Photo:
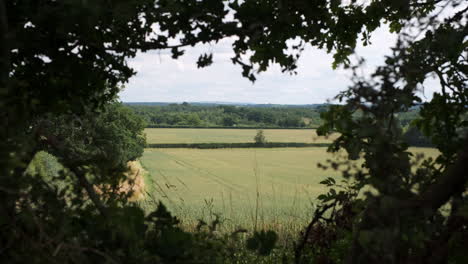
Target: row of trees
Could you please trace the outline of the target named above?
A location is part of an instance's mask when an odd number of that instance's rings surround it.
[[[307,107],[300,106],[294,107],[268,107],[244,106],[222,105],[217,106],[213,105],[192,105],[188,103],[176,104],[171,104],[163,106],[154,106],[134,104],[126,104],[138,115],[145,120],[150,127],[184,126],[195,127],[260,127],[302,128],[315,128],[319,126],[323,123],[320,117],[320,113],[325,111],[330,105],[322,105]],[[403,126],[407,126],[418,117],[418,109],[412,109],[405,112],[399,113],[395,116]]]

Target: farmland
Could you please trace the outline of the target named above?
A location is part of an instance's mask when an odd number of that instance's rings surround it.
[[[250,228],[273,226],[277,229],[295,230],[302,227],[310,218],[315,198],[327,189],[318,183],[327,177],[340,178],[340,172],[329,170],[325,171],[317,167],[318,163],[325,164],[327,159],[332,159],[337,157],[327,152],[325,147],[309,147],[307,148],[278,148],[216,149],[203,150],[197,149],[146,149],[141,161],[148,173],[148,191],[150,198],[156,200],[160,199],[186,223],[192,225],[199,219],[205,219],[215,214],[221,214],[226,220],[224,225],[228,228],[234,228],[239,225]],[[148,141],[165,143],[188,142],[248,142],[252,140],[256,130],[233,129],[146,129]],[[265,130],[266,140],[290,142],[317,142],[308,140],[316,139],[320,142],[331,142],[331,139],[317,137],[314,130]],[[437,150],[426,148],[411,148],[412,153],[423,153],[429,156],[437,156]]]
[[[161,143],[234,143],[253,142],[253,139],[257,131],[256,129],[188,129],[166,128],[146,128],[145,132],[148,144]],[[336,138],[336,135],[333,135],[328,138],[323,137],[319,137],[314,129],[265,129],[264,131],[267,141],[272,142],[289,142],[312,143],[324,143],[331,142],[332,139]]]
[[[167,204],[180,216],[189,220],[202,218],[211,212],[219,213],[237,223],[255,224],[255,213],[258,221],[272,222],[297,221],[299,217],[305,217],[311,202],[316,195],[325,189],[317,183],[323,180],[326,174],[316,168],[316,162],[323,161],[328,157],[323,148],[282,148],[280,149],[225,149],[209,150],[187,149],[147,149],[142,158],[142,163],[149,172],[154,185],[152,193],[159,197],[163,197]]]

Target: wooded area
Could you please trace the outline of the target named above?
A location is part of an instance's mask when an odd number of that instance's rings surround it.
[[[152,103],[127,103],[126,106],[134,110],[135,113],[145,121],[148,127],[210,127],[214,128],[218,127],[235,128],[316,128],[323,124],[320,114],[328,110],[330,105],[324,104],[305,107],[292,105],[284,106],[274,106],[268,107],[260,105],[246,106],[232,105],[194,104],[185,102],[180,104],[175,103],[164,105],[148,105]],[[404,128],[407,129],[412,121],[417,119],[419,111],[417,107],[401,113],[397,113],[396,117]]]
[[[170,104],[166,106],[145,106],[133,104],[127,106],[132,109],[147,122],[148,127],[179,127],[183,126],[190,127],[248,127],[281,128],[290,127],[294,128],[309,127],[318,127],[320,124],[320,114],[316,108],[308,107],[275,107],[271,108],[259,107],[244,107],[229,105],[208,106],[196,105],[192,105],[188,103]]]

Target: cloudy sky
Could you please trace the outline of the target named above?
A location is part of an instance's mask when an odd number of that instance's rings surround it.
[[[298,74],[292,76],[281,72],[278,67],[271,67],[268,71],[257,76],[257,81],[253,84],[241,75],[241,68],[237,65],[233,65],[230,59],[233,55],[231,48],[232,40],[226,39],[215,45],[197,46],[191,49],[187,49],[185,55],[176,60],[172,60],[169,53],[165,51],[142,53],[130,61],[130,65],[137,71],[137,75],[132,78],[120,94],[121,100],[125,102],[204,102],[211,101],[286,104],[304,104],[323,103],[332,98],[339,92],[347,88],[350,84],[350,72],[342,69],[333,70],[331,66],[332,62],[332,54],[310,47],[305,50],[299,62]],[[383,63],[385,55],[390,55],[390,47],[396,42],[396,36],[389,33],[387,26],[373,33],[372,45],[365,47],[359,46],[356,53],[367,60],[365,72],[370,72],[374,67]],[[196,60],[201,53],[213,51],[214,63],[209,67],[200,69],[196,68]],[[425,91],[426,97],[431,97],[431,85]]]

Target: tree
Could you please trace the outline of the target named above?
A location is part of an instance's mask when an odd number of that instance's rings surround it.
[[[101,110],[88,111],[80,116],[63,114],[61,115],[53,115],[49,114],[36,119],[31,128],[39,142],[38,148],[46,151],[57,157],[61,163],[67,167],[71,168],[83,166],[93,167],[101,171],[93,173],[96,176],[109,176],[125,172],[127,168],[127,162],[135,160],[143,154],[143,148],[145,147],[146,141],[143,131],[145,127],[145,123],[129,109],[123,106],[119,103],[110,103]],[[112,177],[108,180],[114,180],[117,184],[120,177]],[[100,182],[107,182],[101,179]]]
[[[467,204],[466,192],[468,177],[464,172],[468,158],[468,139],[459,136],[457,130],[468,125],[464,118],[468,96],[466,84],[467,72],[463,69],[466,65],[466,24],[460,21],[468,9],[466,8],[441,21],[431,15],[429,20],[419,21],[424,37],[420,39],[405,34],[401,35],[393,54],[386,59],[386,64],[378,68],[370,79],[354,74],[354,84],[336,98],[346,103],[341,106],[334,106],[322,116],[327,120],[319,132],[325,134],[335,130],[341,133],[329,151],[347,150],[350,159],[356,159],[362,154],[364,158],[363,168],[354,173],[342,171],[346,178],[357,181],[361,186],[370,185],[378,191],[378,195],[367,193],[364,199],[353,197],[353,208],[359,208],[360,215],[349,216],[356,225],[347,228],[352,234],[351,244],[345,257],[347,263],[370,262],[378,261],[388,263],[462,263],[466,261],[460,248],[451,243],[459,243],[467,237],[466,221],[461,208]],[[434,98],[429,102],[422,103],[420,117],[415,123],[442,153],[437,159],[419,159],[420,165],[414,172],[412,159],[402,135],[402,129],[395,118],[395,113],[406,111],[422,102],[418,90],[430,72],[437,75],[441,85],[441,92],[434,93]],[[322,197],[324,202],[334,201],[335,205],[342,204],[343,192]],[[441,208],[445,203],[453,207],[448,215],[442,215]],[[334,163],[333,167],[338,168],[341,163]]]
[[[267,142],[265,137],[264,134],[263,130],[257,130],[257,132],[254,138],[254,140],[255,144],[259,145],[263,145]]]
[[[36,137],[38,142],[37,151],[46,151],[47,155],[53,154],[52,158],[43,159],[44,166],[53,165],[62,175],[65,179],[60,181],[60,176],[57,177],[57,173],[41,175],[30,174],[34,177],[44,178],[47,183],[58,186],[62,186],[61,190],[74,187],[74,176],[81,183],[90,197],[99,207],[100,212],[104,214],[106,210],[93,188],[98,188],[102,196],[113,197],[120,199],[126,199],[132,194],[119,191],[122,183],[129,180],[124,174],[129,170],[128,162],[136,160],[142,155],[146,142],[143,130],[145,126],[144,122],[129,109],[116,102],[106,104],[102,110],[88,111],[82,115],[66,114],[57,115],[49,114],[36,118],[30,128],[32,134]],[[77,203],[80,199],[83,204],[87,198],[79,194],[67,193],[69,200],[71,196]],[[61,169],[57,169],[56,163],[60,164]],[[55,178],[55,182],[46,179]]]

